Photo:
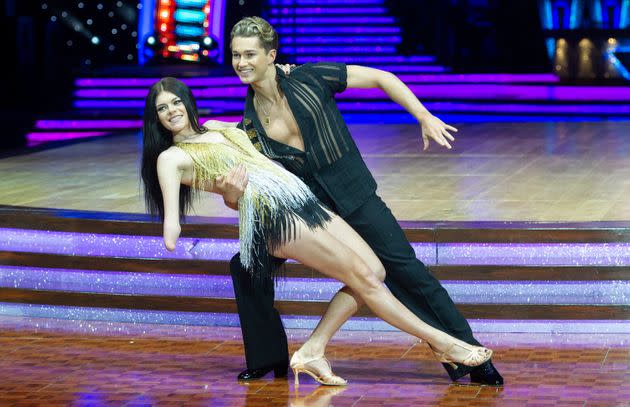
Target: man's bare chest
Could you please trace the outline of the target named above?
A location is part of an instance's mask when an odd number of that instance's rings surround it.
[[[304,141],[298,124],[288,105],[285,103],[274,110],[270,116],[269,124],[263,125],[267,136],[279,142],[304,151]]]

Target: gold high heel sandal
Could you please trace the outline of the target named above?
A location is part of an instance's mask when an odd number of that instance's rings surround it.
[[[295,353],[291,359],[290,367],[293,371],[295,379],[295,387],[299,386],[299,373],[306,373],[319,383],[326,386],[343,386],[347,385],[347,381],[333,373],[331,367],[330,363],[326,357],[324,356],[304,362],[295,361]],[[319,361],[322,360],[330,371],[322,374],[312,363]]]
[[[429,345],[434,355],[438,360],[440,362],[449,364],[453,369],[457,369],[458,367],[453,359],[449,358],[447,355],[453,348],[457,346],[469,352],[468,356],[461,361],[457,361],[457,363],[467,366],[478,366],[486,362],[492,358],[493,351],[484,347],[475,346],[471,345],[467,346],[454,342],[446,351],[442,352],[436,351],[430,343]]]

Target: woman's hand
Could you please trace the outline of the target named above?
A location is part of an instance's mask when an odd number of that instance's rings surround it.
[[[167,250],[171,251],[175,251],[177,241],[179,236],[181,232],[181,227],[179,222],[164,222],[163,229],[163,233],[164,243]]]

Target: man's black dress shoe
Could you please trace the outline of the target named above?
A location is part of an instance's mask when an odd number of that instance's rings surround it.
[[[493,386],[502,386],[504,382],[502,377],[493,365],[491,361],[487,361],[481,365],[473,367],[457,364],[458,368],[454,369],[448,364],[444,365],[452,381],[456,381],[465,375],[470,374],[470,379],[471,383]]]
[[[263,377],[271,371],[273,371],[275,378],[287,377],[288,365],[287,365],[275,366],[270,367],[266,368],[256,369],[247,369],[241,372],[238,376],[238,380],[245,381],[255,380],[259,379]]]
[[[470,379],[472,383],[474,383],[492,386],[503,386],[504,382],[503,377],[499,373],[494,366],[491,361],[487,362],[474,368],[470,373]]]

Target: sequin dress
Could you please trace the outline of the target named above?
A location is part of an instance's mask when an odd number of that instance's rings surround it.
[[[250,273],[256,275],[268,270],[274,271],[273,260],[268,252],[295,238],[296,223],[301,222],[311,229],[322,226],[332,218],[304,183],[298,178],[260,153],[251,143],[245,132],[236,128],[217,129],[224,137],[226,142],[184,143],[174,144],[187,153],[193,160],[193,188],[202,189],[207,181],[214,181],[217,176],[226,174],[239,163],[246,166],[248,177],[248,185],[238,203],[241,262]]]

